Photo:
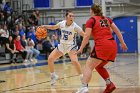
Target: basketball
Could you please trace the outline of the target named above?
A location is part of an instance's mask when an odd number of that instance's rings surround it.
[[[38,26],[40,27],[37,27],[36,32],[36,36],[38,40],[39,40],[43,39],[47,37],[47,29],[43,27]]]

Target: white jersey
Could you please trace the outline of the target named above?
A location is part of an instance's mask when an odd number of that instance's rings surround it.
[[[57,24],[59,27],[61,31],[61,34],[60,43],[67,44],[71,44],[76,45],[76,39],[77,33],[81,33],[79,32],[83,31],[81,27],[80,27],[74,22],[69,26],[66,25],[66,20],[65,20],[63,21],[62,21]]]

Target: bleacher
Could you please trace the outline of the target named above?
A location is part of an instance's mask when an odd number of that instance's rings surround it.
[[[9,55],[5,53],[5,47],[1,47],[0,50],[0,64],[5,63],[10,63],[10,59]]]
[[[5,47],[1,47],[0,50],[0,64],[10,63],[10,59],[11,61],[10,57],[11,59],[10,54],[11,53],[6,53],[5,51]],[[24,61],[23,60],[20,54],[19,56],[18,54],[17,63],[20,62]]]

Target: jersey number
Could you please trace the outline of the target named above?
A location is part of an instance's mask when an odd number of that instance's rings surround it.
[[[68,35],[64,34],[64,35],[63,39],[66,40],[68,40]]]
[[[100,26],[103,27],[108,27],[109,26],[106,19],[102,19],[104,20],[100,20]]]

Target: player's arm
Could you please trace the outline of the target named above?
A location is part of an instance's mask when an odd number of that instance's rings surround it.
[[[80,36],[84,37],[85,32],[83,31],[81,31],[79,32]]]
[[[84,35],[82,42],[82,43],[79,50],[78,49],[77,54],[80,53],[82,53],[84,48],[88,43],[89,42],[89,38],[90,38],[93,26],[94,20],[93,20],[90,18],[86,23],[85,27],[86,27]]]
[[[80,45],[80,50],[81,50],[85,49],[84,48],[88,43],[92,30],[92,28],[86,28],[85,31],[84,35],[81,46]],[[82,52],[83,51],[81,51],[81,52]]]
[[[59,25],[43,25],[41,26],[47,28],[45,29],[55,30],[59,28]]]
[[[128,49],[125,43],[122,35],[120,31],[117,26],[113,23],[111,25],[112,30],[114,31],[118,38],[121,44],[121,48],[125,51]]]
[[[76,25],[75,29],[76,33],[77,31],[80,36],[84,37],[85,32],[84,32],[80,26]]]

